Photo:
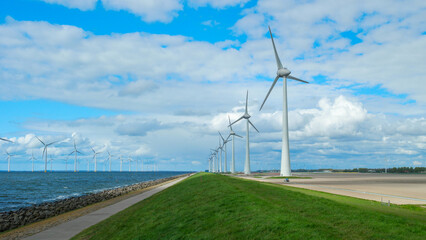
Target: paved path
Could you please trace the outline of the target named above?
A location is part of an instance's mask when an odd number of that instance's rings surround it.
[[[69,239],[76,235],[85,229],[100,222],[113,215],[143,200],[173,185],[188,177],[183,177],[168,183],[147,191],[140,194],[124,200],[96,211],[80,217],[68,222],[58,225],[39,233],[24,239],[33,240],[64,240]]]

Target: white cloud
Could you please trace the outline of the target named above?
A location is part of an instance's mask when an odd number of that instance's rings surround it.
[[[144,1],[136,0],[102,0],[103,5],[106,9],[120,11],[118,10],[123,10],[128,11],[136,15],[141,16],[144,21],[149,22],[159,21],[162,22],[170,22],[173,18],[177,16],[177,12],[183,9],[183,6],[180,0],[164,0],[160,1],[156,0],[142,0]]]
[[[399,148],[395,150],[395,153],[400,154],[406,154],[411,155],[418,154],[418,152],[416,151],[406,149],[402,148]]]
[[[97,0],[40,0],[47,3],[56,4],[62,5],[71,8],[75,8],[79,9],[83,11],[89,10],[93,10],[95,8]]]
[[[245,6],[243,5],[249,1],[250,0],[188,0],[188,2],[189,6],[196,7],[201,7],[210,6],[214,8],[218,8],[220,9],[224,8],[238,5],[241,6]]]

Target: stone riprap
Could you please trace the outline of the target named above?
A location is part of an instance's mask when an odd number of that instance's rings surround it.
[[[106,190],[99,192],[54,201],[50,202],[46,202],[28,207],[22,208],[16,211],[0,212],[0,232],[6,231],[45,219],[59,215],[63,213],[84,207],[96,203],[111,199],[128,193],[149,187],[184,176],[189,174],[183,174],[185,175],[180,175],[156,180],[139,183],[123,187]]]

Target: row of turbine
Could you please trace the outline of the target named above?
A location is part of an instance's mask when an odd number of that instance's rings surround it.
[[[215,149],[211,149],[211,153],[209,159],[209,172],[227,172],[227,152],[226,145],[230,140],[229,139],[232,135],[232,156],[231,169],[231,173],[235,173],[235,143],[234,145],[235,140],[235,136],[242,138],[241,136],[236,134],[232,129],[232,125],[243,119],[247,120],[246,121],[246,157],[244,167],[244,174],[251,174],[250,165],[250,158],[249,135],[249,128],[250,124],[258,133],[258,130],[250,120],[249,120],[251,116],[248,112],[248,90],[246,96],[245,113],[239,118],[232,123],[228,114],[228,116],[230,132],[226,139],[225,139],[219,131],[219,146]],[[223,163],[222,161],[222,155],[223,151],[225,154],[225,158]]]
[[[281,61],[278,55],[272,34],[270,27],[268,26],[273,48],[277,67],[277,71],[276,76],[259,110],[260,111],[263,107],[271,92],[279,78],[283,78],[283,105],[282,128],[283,126],[282,135],[281,167],[280,174],[282,176],[291,176],[290,156],[289,145],[288,122],[287,90],[287,78],[301,82],[308,83],[308,82],[295,77],[291,75],[291,71],[282,65]],[[245,119],[247,120],[246,127],[246,156],[244,168],[244,174],[250,174],[250,159],[249,136],[249,124],[259,132],[253,124],[249,121],[250,116],[247,109],[248,97],[248,92],[247,90],[245,112],[243,116],[242,116],[234,122],[229,124],[229,127],[240,120]],[[224,145],[226,150],[226,141],[229,137],[225,140],[221,135],[223,142],[222,146],[220,142],[218,148],[213,150],[209,158],[209,172],[222,172],[221,166],[222,164],[222,152]],[[233,157],[231,167],[231,173],[235,173],[234,146],[233,148]],[[220,149],[220,169],[216,167],[219,161],[217,156],[219,151]],[[226,171],[226,151],[225,149],[225,173]]]
[[[35,137],[44,146],[43,150],[42,159],[44,159],[45,164],[44,168],[44,172],[47,172],[47,166],[50,161],[50,169],[52,172],[52,160],[53,162],[52,156],[48,161],[48,152],[47,154],[48,147],[61,141],[56,141],[48,143],[45,142],[36,136]],[[83,153],[78,150],[74,139],[74,146],[73,144],[74,150],[67,156],[73,155],[75,156],[74,163],[74,172],[79,172],[79,162],[77,156],[79,154],[83,155]],[[97,173],[97,155],[103,152],[96,151],[91,147],[93,153],[94,167],[93,171]],[[134,160],[129,155],[127,158],[129,168],[129,172],[131,172],[131,162],[136,162],[136,172],[139,168],[139,163],[138,159]],[[10,172],[11,157],[18,155],[11,154],[6,150],[8,165],[8,172]],[[109,172],[111,172],[111,157],[115,156],[111,154],[107,149],[108,156],[107,160],[109,164]],[[28,159],[32,161],[32,172],[34,172],[34,160],[36,160],[33,153],[32,153],[30,158]],[[121,154],[120,156],[120,172],[122,172],[123,164],[123,159]],[[1,141],[5,141],[10,143],[14,143],[13,141],[5,138],[0,138]],[[157,164],[154,164],[151,170],[155,171],[159,170]],[[87,172],[91,171],[90,170],[90,159],[88,159],[87,164]],[[65,171],[68,171],[68,156],[65,161],[65,167],[66,165]],[[143,161],[142,163],[142,171],[143,169]],[[106,162],[104,160],[104,165]]]

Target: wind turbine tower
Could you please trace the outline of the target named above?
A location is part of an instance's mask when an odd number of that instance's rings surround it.
[[[249,125],[250,125],[258,132],[259,132],[257,129],[249,119],[251,117],[248,112],[248,92],[247,90],[246,99],[245,112],[243,116],[242,116],[231,124],[229,125],[231,126],[242,119],[246,119],[246,156],[244,168],[244,174],[251,174],[250,165],[250,155],[249,136]]]
[[[290,156],[289,149],[288,119],[287,94],[287,78],[291,79],[305,83],[309,83],[308,82],[292,76],[290,75],[291,71],[284,67],[283,66],[277,53],[277,52],[270,27],[269,26],[269,31],[274,51],[277,66],[278,70],[277,71],[277,75],[274,80],[271,87],[268,92],[261,106],[259,111],[261,110],[271,92],[279,78],[283,78],[283,112],[282,123],[283,127],[282,136],[282,146],[281,165],[280,176],[291,176]]]
[[[235,136],[242,138],[243,137],[239,135],[234,132],[231,125],[231,121],[229,116],[228,114],[229,125],[230,131],[229,136],[232,136],[232,156],[231,169],[231,173],[235,173],[235,150],[234,152],[235,144]]]

